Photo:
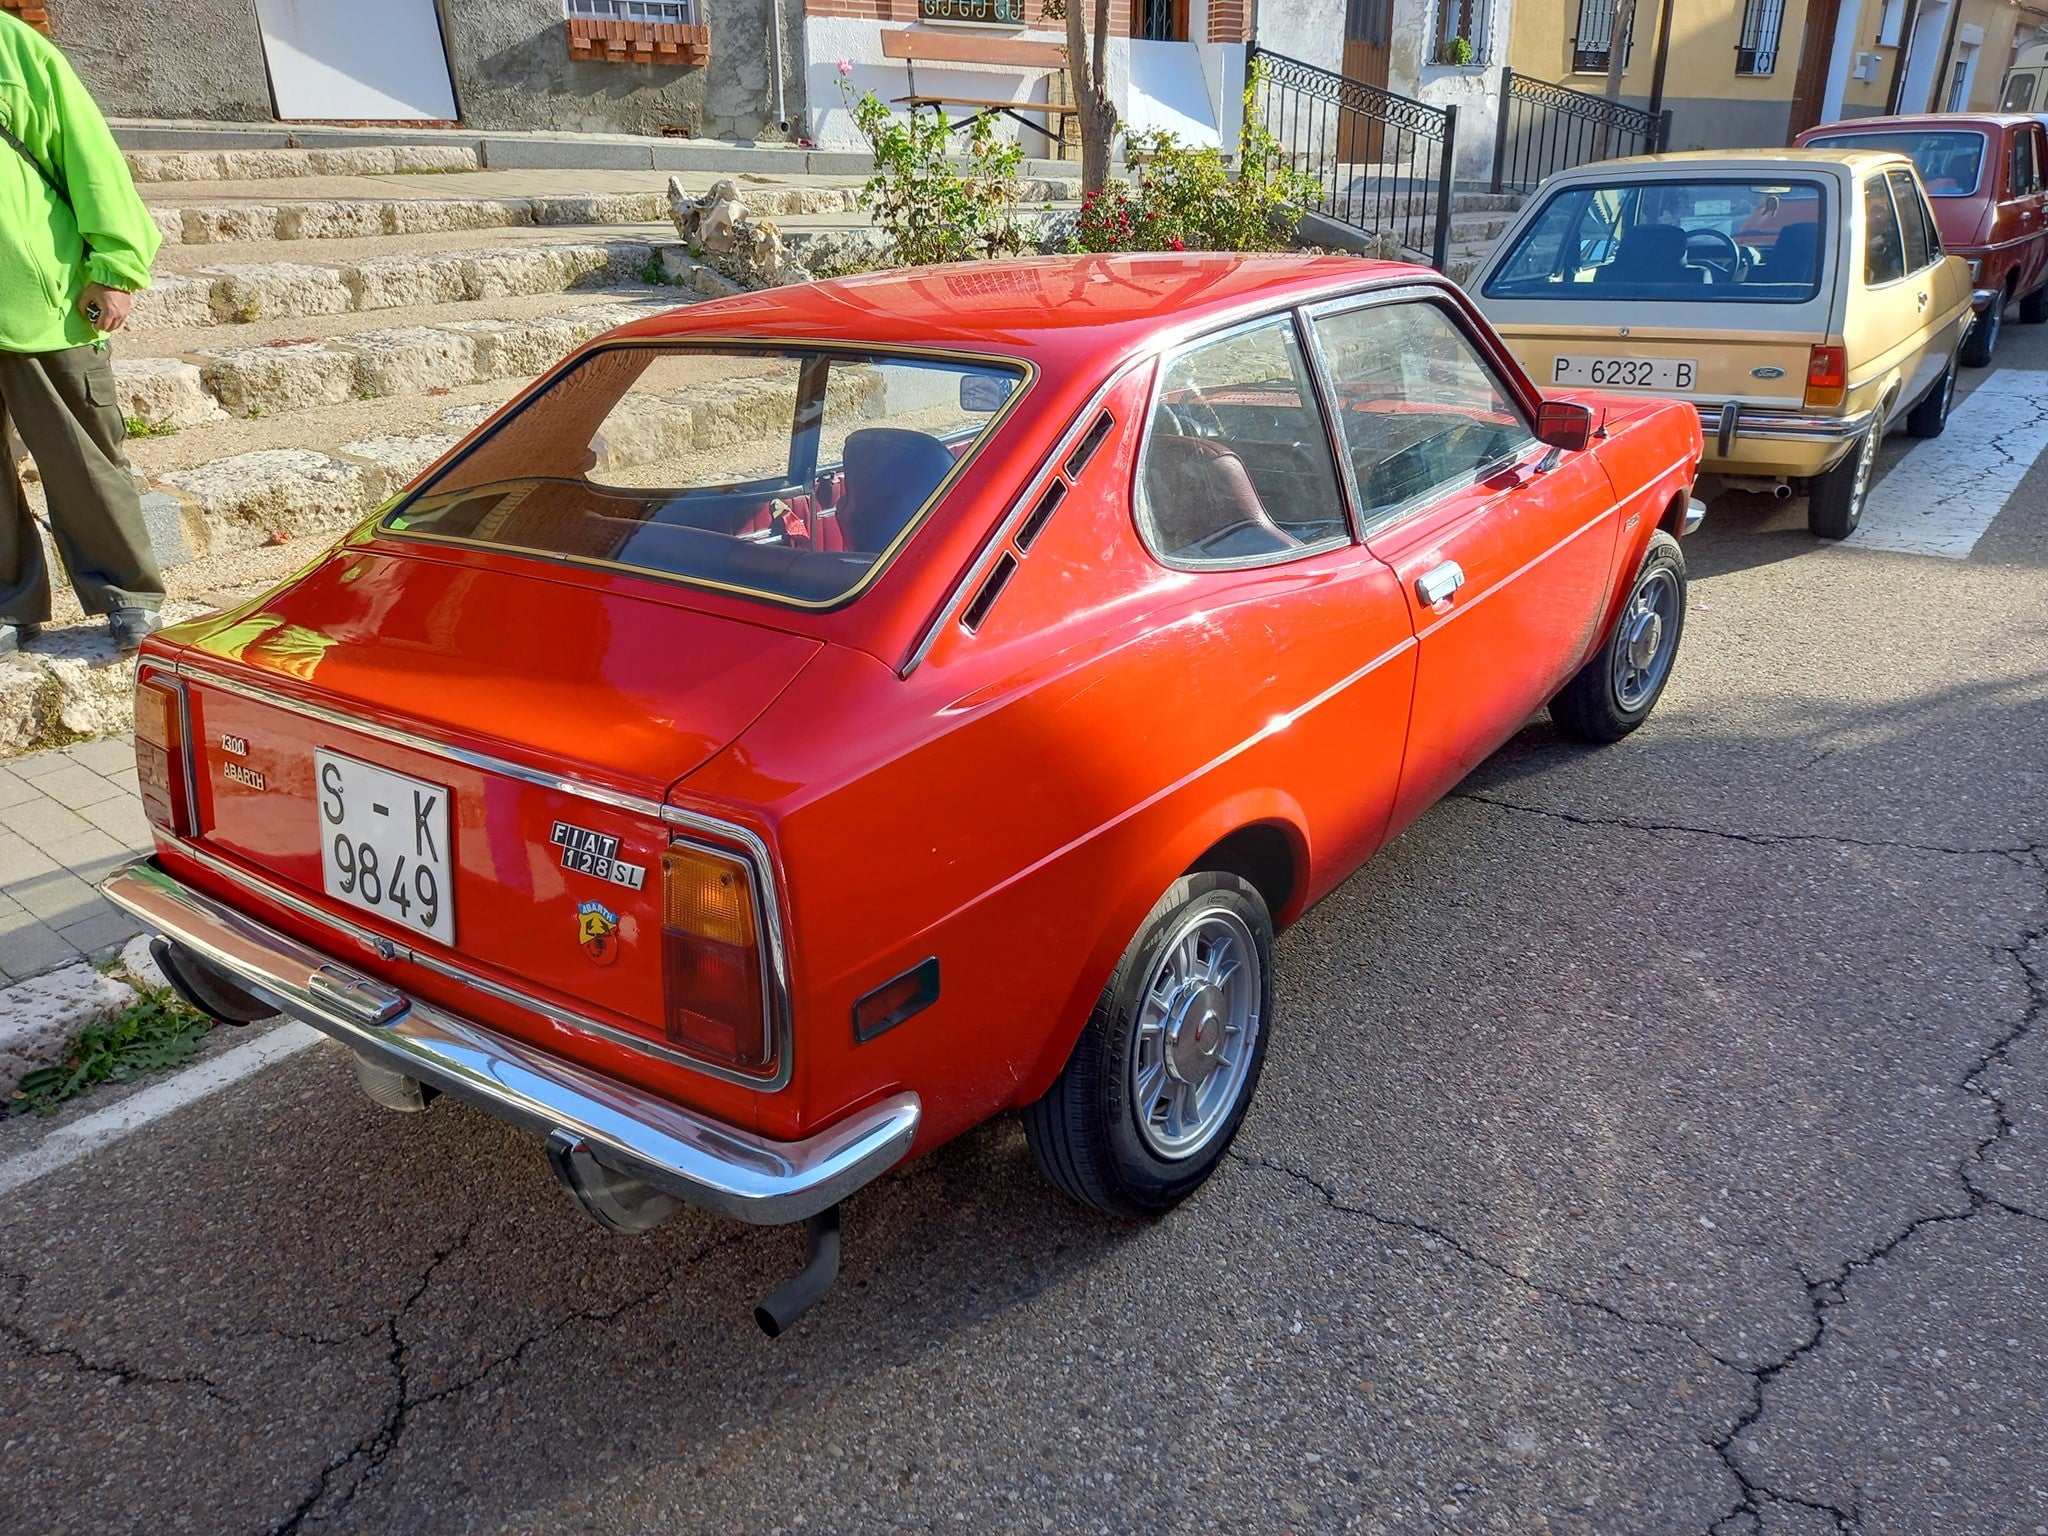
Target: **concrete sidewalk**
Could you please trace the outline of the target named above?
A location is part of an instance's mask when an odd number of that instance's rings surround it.
[[[141,804],[130,738],[121,735],[25,756],[0,765],[0,985],[85,959],[98,959],[113,952],[140,930],[99,896],[96,884],[123,863],[150,848],[151,840]]]

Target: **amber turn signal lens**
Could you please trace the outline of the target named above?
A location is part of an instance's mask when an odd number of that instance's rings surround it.
[[[1846,398],[1846,349],[1840,346],[1816,345],[1811,349],[1805,393],[1805,405],[1809,407],[1840,407]]]
[[[137,682],[134,703],[134,733],[137,741],[168,751],[178,745],[178,701],[174,687],[150,677]]]
[[[762,1074],[773,1066],[773,1052],[756,915],[754,878],[748,864],[735,857],[692,845],[676,845],[663,858],[663,939],[665,1031],[672,1044],[750,1074]]]
[[[747,867],[739,860],[694,847],[672,847],[664,856],[664,928],[729,945],[750,947],[755,941],[753,895]]]
[[[180,836],[191,836],[193,831],[188,782],[188,761],[183,738],[183,699],[178,683],[153,674],[139,677],[135,691],[136,762],[140,794],[147,819],[154,826]]]

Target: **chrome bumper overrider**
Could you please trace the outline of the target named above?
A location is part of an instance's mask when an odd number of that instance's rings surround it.
[[[1972,309],[1980,314],[1989,308],[1994,299],[2003,298],[2004,289],[1972,289]]]
[[[1858,437],[1869,423],[1873,413],[1867,411],[1845,416],[1815,416],[1743,406],[1737,401],[1718,405],[1696,403],[1703,434],[1717,446],[1720,456],[1725,457],[1738,439],[1817,441],[1846,441]]]
[[[913,1143],[921,1105],[915,1093],[899,1093],[799,1142],[776,1142],[714,1121],[405,995],[194,890],[145,859],[116,873],[101,887],[106,897],[149,929],[199,956],[253,994],[379,1063],[548,1137],[558,1129],[582,1138],[602,1162],[692,1204],[748,1223],[775,1224],[798,1221],[834,1205],[899,1162]]]

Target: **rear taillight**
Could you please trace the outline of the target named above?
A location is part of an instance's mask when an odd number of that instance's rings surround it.
[[[190,837],[195,830],[191,794],[185,699],[181,685],[160,673],[139,674],[135,692],[135,748],[140,793],[147,818],[154,826],[182,837]]]
[[[1840,407],[1846,398],[1846,349],[1840,346],[1816,345],[1811,349],[1804,401],[1806,407]]]
[[[675,844],[663,858],[663,949],[666,1035],[678,1047],[747,1073],[766,1075],[774,1066],[773,1036],[764,974],[754,870],[745,859],[693,844]]]

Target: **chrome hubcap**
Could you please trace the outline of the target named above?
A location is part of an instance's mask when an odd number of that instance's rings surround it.
[[[1638,586],[1621,621],[1619,642],[1615,650],[1612,681],[1616,701],[1625,712],[1634,713],[1655,695],[1669,669],[1675,642],[1679,595],[1676,579],[1668,569],[1660,568],[1647,575]]]
[[[1257,946],[1248,926],[1231,911],[1213,908],[1192,913],[1170,935],[1139,1009],[1127,1083],[1139,1133],[1152,1153],[1170,1162],[1195,1155],[1218,1134],[1242,1094],[1260,1024],[1261,981]]]

